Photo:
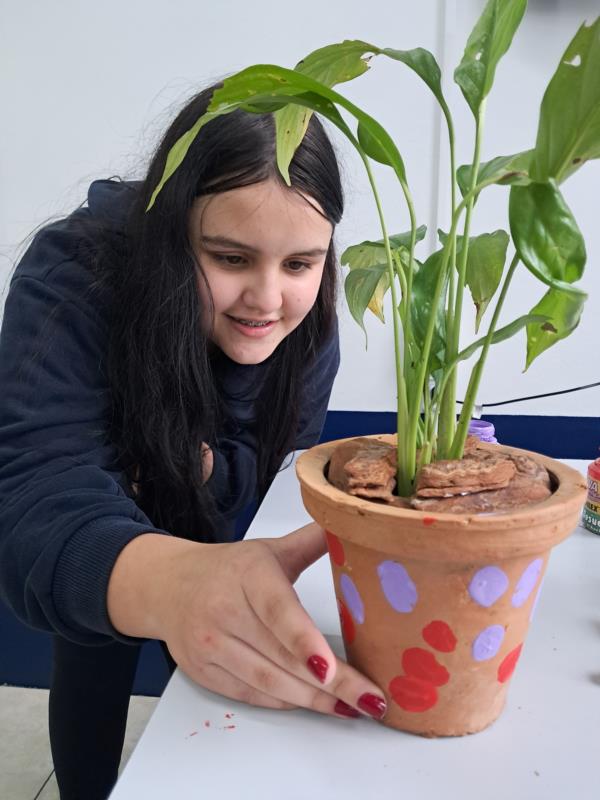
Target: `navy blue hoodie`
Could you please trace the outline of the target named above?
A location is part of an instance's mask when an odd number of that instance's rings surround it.
[[[146,532],[169,533],[156,528],[136,504],[106,434],[110,400],[108,384],[102,367],[107,339],[107,308],[89,295],[92,273],[79,256],[81,233],[78,222],[87,215],[111,225],[123,220],[136,188],[132,184],[96,180],[89,188],[87,206],[39,232],[15,271],[7,299],[0,338],[0,595],[25,624],[86,644],[102,644],[111,640],[136,641],[119,633],[110,622],[105,604],[110,573],[121,550],[135,537]],[[231,418],[214,447],[214,470],[208,483],[227,526],[256,493],[256,443],[250,426],[262,365],[240,366],[221,353],[215,363]],[[297,449],[308,447],[319,441],[333,381],[340,362],[337,330],[307,370]]]

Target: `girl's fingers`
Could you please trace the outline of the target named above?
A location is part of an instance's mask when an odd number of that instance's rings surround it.
[[[213,651],[213,658],[217,659],[202,669],[204,675],[210,678],[216,692],[233,696],[223,690],[224,685],[230,689],[243,692],[259,702],[252,703],[274,708],[288,708],[301,707],[329,715],[348,717],[359,716],[358,712],[344,704],[336,697],[294,675],[243,641],[232,636],[223,636]],[[222,672],[212,672],[211,667],[219,668]],[[212,688],[202,679],[203,685]],[[218,685],[213,681],[217,680],[221,681]]]
[[[268,655],[270,660],[311,686],[320,685],[325,692],[378,719],[384,716],[386,709],[386,702],[380,688],[343,661],[338,661],[324,638],[300,603],[294,590],[283,571],[268,569],[268,579],[261,577],[260,562],[255,575],[251,569],[244,577],[243,588],[249,606],[270,635],[266,636],[246,619],[244,630],[231,632],[257,650]],[[303,702],[299,702],[300,706],[313,707]],[[287,651],[292,657],[291,663],[286,656]]]
[[[298,707],[263,692],[256,688],[249,685],[217,664],[202,664],[204,665],[191,667],[187,665],[181,668],[194,682],[209,690],[234,700],[255,706],[276,709],[292,709]]]
[[[266,552],[265,558],[256,561],[243,577],[242,587],[247,602],[250,608],[263,625],[303,666],[307,677],[316,678],[323,684],[329,683],[335,675],[336,667],[336,659],[327,642],[300,603],[291,583],[282,569],[274,568]],[[251,641],[249,636],[243,635],[244,640]],[[253,640],[251,645],[259,647]],[[234,631],[238,636],[242,632]]]

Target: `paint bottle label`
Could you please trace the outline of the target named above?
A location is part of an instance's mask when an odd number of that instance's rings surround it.
[[[588,466],[587,479],[588,493],[582,516],[582,522],[583,526],[592,532],[600,535],[600,459],[597,459]]]

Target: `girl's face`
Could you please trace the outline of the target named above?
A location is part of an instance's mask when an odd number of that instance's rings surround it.
[[[332,234],[332,224],[321,214],[322,210],[315,200],[290,191],[272,179],[264,182],[196,199],[190,213],[189,236],[196,259],[201,266],[213,299],[214,315],[211,339],[230,359],[241,364],[258,364],[270,356],[282,340],[298,326],[315,303]],[[198,284],[205,309],[210,308],[205,283],[199,274]]]

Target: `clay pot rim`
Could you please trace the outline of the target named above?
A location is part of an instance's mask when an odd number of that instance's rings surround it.
[[[354,436],[317,445],[301,455],[296,462],[296,471],[299,479],[312,494],[320,495],[329,502],[343,507],[349,512],[364,516],[366,512],[381,518],[400,519],[410,527],[418,527],[421,532],[434,531],[436,526],[427,527],[424,521],[434,518],[439,527],[447,529],[464,529],[467,525],[470,532],[482,531],[491,532],[510,518],[512,529],[521,529],[530,525],[534,518],[536,524],[553,521],[572,513],[574,509],[583,505],[587,489],[584,478],[578,471],[549,457],[530,451],[505,445],[480,443],[480,447],[495,452],[500,451],[533,458],[544,466],[555,480],[556,488],[552,495],[545,500],[519,509],[510,509],[505,512],[472,514],[424,511],[377,503],[345,493],[327,482],[324,471],[333,451],[340,443],[361,437]],[[393,444],[397,440],[394,434],[374,434],[361,438],[371,438]]]

